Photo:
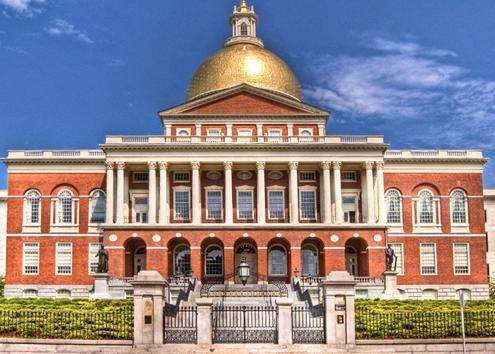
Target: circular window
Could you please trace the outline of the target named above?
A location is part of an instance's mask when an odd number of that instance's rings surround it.
[[[251,179],[253,175],[252,172],[248,171],[240,171],[237,173],[237,177],[241,180],[247,180]]]
[[[270,171],[268,174],[268,178],[272,180],[278,180],[282,178],[283,177],[283,173],[280,171]]]
[[[219,180],[222,176],[221,172],[217,171],[211,171],[207,173],[206,176],[208,180]]]

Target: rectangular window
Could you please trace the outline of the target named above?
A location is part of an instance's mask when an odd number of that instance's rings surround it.
[[[137,223],[147,223],[148,221],[148,197],[143,196],[139,197],[137,195],[134,199],[133,209],[134,211],[134,222]]]
[[[133,182],[136,183],[144,183],[148,182],[148,172],[133,172],[132,177]]]
[[[207,216],[207,220],[222,220],[222,210],[223,206],[222,199],[223,199],[221,190],[208,190],[206,193]]]
[[[23,274],[39,274],[39,243],[23,243]]]
[[[396,267],[395,269],[399,276],[400,275],[404,275],[404,261],[403,244],[399,244],[399,243],[396,244],[392,243],[390,245],[393,250],[396,257],[396,264],[395,262]]]
[[[306,191],[302,190],[300,193],[300,211],[302,220],[312,220],[316,219],[316,191]]]
[[[420,244],[420,255],[421,275],[435,275],[437,271],[436,268],[436,244],[432,243],[426,244]]]
[[[466,275],[470,274],[470,270],[469,249],[469,244],[463,243],[456,244],[454,246],[454,274],[459,275]]]
[[[268,141],[273,142],[280,142],[282,141],[281,136],[282,138],[282,133],[281,129],[269,129],[268,132]]]
[[[72,243],[56,243],[56,275],[70,275],[72,271]]]
[[[269,216],[268,214],[269,219],[284,219],[284,211],[285,207],[284,194],[284,190],[268,190],[268,202]]]
[[[250,129],[238,129],[237,134],[238,136],[237,141],[240,142],[251,142],[252,140],[252,130]]]
[[[174,220],[190,220],[190,190],[174,190]]]
[[[89,246],[88,263],[89,273],[92,274],[96,273],[98,269],[98,259],[97,254],[99,250],[100,246],[100,243],[90,243]]]
[[[342,171],[342,182],[356,182],[357,180],[357,172],[355,171]]]
[[[299,178],[300,182],[315,182],[316,180],[316,172],[314,171],[303,171],[299,173]]]
[[[173,175],[173,181],[176,182],[189,182],[190,180],[190,172],[174,172]]]
[[[220,142],[221,132],[221,130],[217,128],[212,128],[207,130],[207,137],[206,141],[209,142]]]
[[[249,190],[237,190],[237,207],[238,219],[248,220],[253,218],[253,191]]]

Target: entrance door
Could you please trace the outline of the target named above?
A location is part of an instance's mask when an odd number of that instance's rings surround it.
[[[358,272],[358,260],[357,253],[354,249],[350,248],[348,248],[345,255],[346,259],[346,269],[348,273],[356,277],[359,273]]]
[[[137,275],[141,270],[145,270],[146,268],[146,255],[145,250],[144,248],[140,248],[135,252],[134,257],[134,275]]]
[[[257,257],[256,250],[254,246],[248,243],[245,243],[238,246],[236,250],[235,259],[235,266],[234,270],[235,272],[235,276],[234,280],[236,284],[242,283],[238,275],[238,268],[240,264],[243,260],[249,264],[250,270],[250,276],[247,281],[247,284],[257,284]]]

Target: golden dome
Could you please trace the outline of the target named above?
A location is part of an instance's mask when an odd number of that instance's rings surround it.
[[[256,87],[273,91],[284,94],[294,99],[301,100],[301,91],[299,82],[297,78],[285,62],[268,50],[259,45],[242,42],[228,45],[209,57],[197,70],[190,82],[188,92],[188,101],[200,96],[220,90],[233,87],[244,83]]]

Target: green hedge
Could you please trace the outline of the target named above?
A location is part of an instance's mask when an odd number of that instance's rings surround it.
[[[129,340],[133,338],[133,316],[132,301],[95,301],[71,300],[23,299],[0,299],[0,337],[39,338],[80,339],[125,339]]]
[[[461,336],[461,322],[459,305],[458,301],[374,301],[358,300],[356,304],[356,334],[358,339],[402,339],[425,338],[452,338]],[[466,335],[470,337],[495,337],[495,301],[470,301],[466,303],[465,317]]]

